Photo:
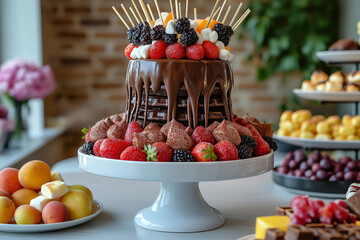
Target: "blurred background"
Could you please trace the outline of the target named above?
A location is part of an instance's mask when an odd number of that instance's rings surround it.
[[[53,162],[66,158],[76,156],[78,147],[82,145],[82,129],[107,116],[124,111],[125,103],[125,93],[124,84],[128,61],[123,52],[128,43],[125,28],[111,8],[114,4],[120,9],[121,0],[61,0],[0,0],[0,63],[15,58],[20,58],[42,65],[50,65],[55,75],[56,87],[52,93],[43,99],[33,99],[28,102],[29,108],[25,117],[29,141],[22,145],[5,150],[1,156],[13,157],[14,153],[18,159],[30,159],[34,156],[47,158],[51,157]],[[246,113],[273,124],[276,130],[281,112],[285,109],[311,108],[315,114],[322,107],[321,113],[341,114],[348,111],[346,104],[334,105],[330,104],[321,106],[310,102],[302,102],[292,95],[292,89],[300,87],[302,80],[309,78],[312,71],[319,68],[329,73],[334,71],[321,63],[315,56],[316,51],[326,50],[332,43],[341,38],[349,38],[358,39],[356,23],[359,19],[360,0],[327,1],[323,0],[304,0],[298,1],[276,0],[267,1],[255,0],[244,0],[245,8],[249,7],[253,11],[232,38],[229,49],[234,56],[232,63],[235,81],[232,97],[233,101],[233,112],[241,116]],[[209,15],[213,5],[203,0],[190,0],[190,18],[193,18],[192,8],[196,6],[200,19]],[[161,11],[169,11],[168,1],[159,0]],[[227,4],[232,5],[231,17],[240,1],[228,0]],[[14,114],[14,110],[9,106],[9,118]],[[124,6],[130,6],[131,1],[123,0]],[[2,103],[6,105],[6,99],[2,98]],[[153,1],[145,1],[151,3],[154,10]]]

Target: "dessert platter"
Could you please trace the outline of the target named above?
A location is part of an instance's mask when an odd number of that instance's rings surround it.
[[[200,181],[215,181],[244,178],[264,173],[273,169],[274,151],[278,148],[272,137],[273,131],[270,125],[248,115],[238,117],[232,113],[231,91],[234,83],[231,63],[232,55],[228,46],[231,36],[250,12],[249,8],[238,20],[241,3],[229,24],[225,24],[231,5],[220,20],[226,1],[220,6],[217,0],[209,17],[200,20],[194,8],[194,19],[188,18],[188,2],[185,11],[181,11],[181,4],[170,2],[170,12],[161,12],[155,0],[155,3],[159,18],[155,19],[150,7],[146,8],[144,2],[140,0],[140,6],[144,14],[140,14],[135,3],[132,3],[138,14],[133,13],[135,24],[122,4],[123,9],[128,18],[128,23],[114,6],[113,9],[127,28],[128,39],[130,43],[125,49],[125,54],[129,59],[125,83],[127,96],[125,112],[102,119],[88,129],[84,129],[85,144],[78,149],[78,163],[80,168],[91,173],[109,177],[145,181],[156,181],[161,183],[161,190],[153,205],[138,212],[135,217],[135,223],[141,227],[153,230],[171,232],[193,232],[209,230],[219,227],[224,223],[224,216],[217,210],[208,205],[202,196],[199,187]]]
[[[329,47],[328,51],[320,51],[316,53],[316,56],[321,60],[329,64],[353,63],[359,63],[360,61],[360,48],[359,43],[355,41],[352,39],[340,39],[334,43]]]

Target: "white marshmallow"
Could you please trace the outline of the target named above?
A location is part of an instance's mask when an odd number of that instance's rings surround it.
[[[133,59],[137,59],[137,56],[138,48],[133,48],[132,53],[131,51],[130,57]]]
[[[198,41],[195,43],[199,44],[203,44],[203,40],[204,42],[202,35],[200,33],[196,32],[196,33],[198,37]]]
[[[203,29],[201,32],[201,36],[202,35],[204,41],[210,41],[210,39],[211,29],[209,28],[205,28],[207,29]]]
[[[36,209],[40,212],[41,212],[45,205],[51,201],[51,200],[42,195],[39,196],[35,198],[30,201],[30,206],[34,207]]]
[[[166,19],[169,14],[168,12],[161,12],[161,15],[164,22],[165,22]]]
[[[154,27],[160,25],[162,25],[162,22],[160,18],[158,18],[155,22]]]
[[[167,25],[165,32],[168,34],[176,34],[175,27],[174,29],[175,24],[174,20],[170,20]]]
[[[218,33],[215,31],[211,31],[210,36],[210,40],[213,44],[214,43],[218,40]]]
[[[233,55],[226,49],[221,49],[219,53],[219,59],[227,61],[231,61],[233,59]]]
[[[225,46],[223,42],[219,41],[218,40],[215,44],[218,48],[219,50],[224,49],[225,49]]]
[[[142,47],[140,51],[141,56],[140,59],[147,59],[149,56],[149,50],[151,46],[152,45],[146,45],[142,46]]]
[[[54,181],[46,183],[41,186],[41,189],[42,195],[49,199],[54,199],[62,196],[68,192],[68,188],[67,186],[64,182],[57,180],[58,181]]]
[[[193,28],[196,32],[197,26],[197,24],[195,20],[191,20],[190,23],[190,28]]]

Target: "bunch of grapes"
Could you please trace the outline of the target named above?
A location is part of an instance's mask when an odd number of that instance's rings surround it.
[[[360,181],[360,160],[354,160],[350,157],[343,157],[338,161],[332,160],[329,156],[325,154],[321,154],[319,151],[315,151],[308,156],[301,150],[296,150],[295,152],[291,152],[286,155],[281,166],[277,168],[277,172],[281,174],[286,174],[291,176],[302,177],[308,178],[312,180],[320,180],[337,181],[341,180],[350,181]]]
[[[344,200],[336,200],[325,205],[325,203],[318,199],[309,199],[309,197],[305,195],[301,195],[294,198],[291,202],[291,207],[293,211],[291,218],[290,224],[293,225],[298,224],[305,225],[311,223],[322,223],[326,224],[343,223],[356,223],[356,216],[349,211],[346,204]]]

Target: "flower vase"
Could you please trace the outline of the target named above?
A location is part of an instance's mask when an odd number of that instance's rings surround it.
[[[25,101],[16,101],[15,99],[14,103],[15,111],[15,129],[13,134],[13,138],[15,139],[19,139],[22,138],[23,135],[26,135],[27,126],[24,121],[26,121],[25,117],[24,119],[24,114],[27,110],[27,102]]]

